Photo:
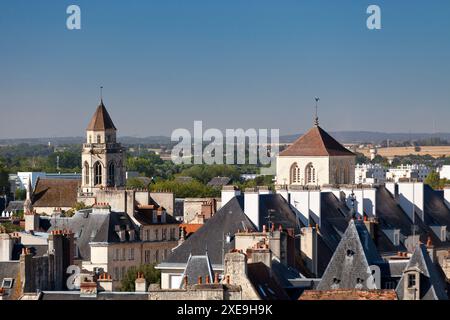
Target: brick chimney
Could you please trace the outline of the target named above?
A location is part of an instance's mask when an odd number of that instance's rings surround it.
[[[103,273],[103,275],[102,273],[97,281],[98,289],[98,291],[112,292],[113,290],[113,281],[111,275],[107,273]]]

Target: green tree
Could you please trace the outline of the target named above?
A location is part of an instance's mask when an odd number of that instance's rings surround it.
[[[24,189],[16,189],[15,194],[15,200],[22,201],[20,200],[25,200],[26,198],[26,190]]]
[[[160,283],[161,276],[161,272],[155,268],[155,264],[145,264],[138,267],[131,267],[123,278],[121,282],[121,291],[128,292],[135,292],[135,281],[137,278],[137,273],[143,273],[147,283],[147,285],[156,283]]]
[[[441,179],[439,173],[435,171],[431,171],[424,181],[424,183],[435,189],[440,190],[438,189],[443,189],[450,181],[446,179]]]

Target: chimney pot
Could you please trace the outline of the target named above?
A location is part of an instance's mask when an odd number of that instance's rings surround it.
[[[227,275],[226,278],[226,284],[230,284],[230,275]]]
[[[206,275],[205,282],[207,284],[211,283],[210,282],[210,279],[209,275]]]
[[[214,282],[215,284],[219,283],[219,277],[218,273],[215,273],[214,278]]]
[[[202,284],[202,278],[200,275],[198,278],[198,284]]]

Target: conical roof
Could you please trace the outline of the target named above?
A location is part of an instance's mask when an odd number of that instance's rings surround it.
[[[88,131],[101,131],[109,129],[117,130],[112,120],[103,103],[102,99],[94,114],[87,128]]]
[[[316,125],[305,134],[299,138],[289,147],[280,153],[280,156],[355,156],[355,154],[346,148],[332,137],[324,130],[320,126]]]

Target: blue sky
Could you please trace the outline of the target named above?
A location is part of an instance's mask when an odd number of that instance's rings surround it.
[[[395,132],[449,132],[450,100],[450,6],[449,0],[419,1],[331,0],[299,1],[233,0],[145,1],[61,0],[45,1],[1,0],[0,8],[0,138],[84,135],[84,130],[99,101],[99,86],[104,85],[104,101],[121,135],[139,136],[168,135],[176,128],[192,129],[194,120],[204,120],[204,127],[225,128],[279,128],[282,134],[301,132],[312,126],[315,95],[320,97],[320,120],[323,127],[331,131],[356,130]],[[382,12],[382,30],[371,31],[366,28],[366,8],[371,4],[380,5]],[[81,7],[82,30],[71,31],[66,28],[66,9],[72,3]]]

